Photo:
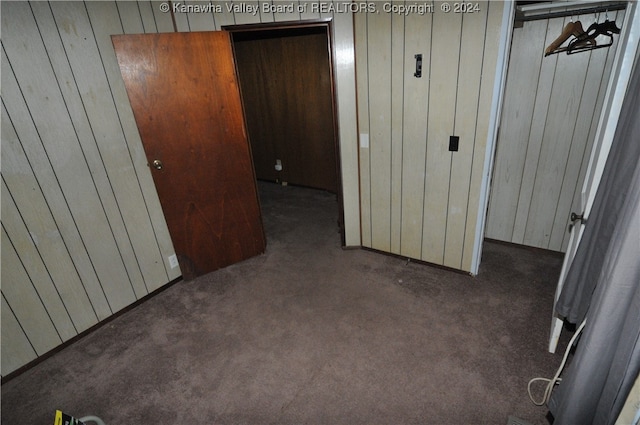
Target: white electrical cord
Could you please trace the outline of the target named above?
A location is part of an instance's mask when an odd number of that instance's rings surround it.
[[[79,421],[84,423],[85,422],[93,422],[97,424],[98,425],[105,425],[104,421],[98,417],[94,416],[85,416],[87,417],[80,418]]]
[[[582,331],[586,323],[586,318],[580,325],[571,339],[566,349],[561,363],[556,373],[552,379],[544,378],[540,377],[531,379],[528,384],[528,393],[531,400],[536,406],[541,406],[547,403],[556,384],[557,384],[563,380],[559,377],[564,367],[571,348],[575,341]],[[532,395],[531,388],[531,384],[538,381],[542,381],[547,382],[543,398],[540,402],[537,402]]]

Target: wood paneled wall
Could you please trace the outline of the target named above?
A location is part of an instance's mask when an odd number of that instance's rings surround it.
[[[571,210],[580,213],[580,194],[593,143],[617,45],[618,35],[611,47],[567,55],[563,53],[544,57],[545,48],[557,38],[570,19],[581,21],[585,30],[595,21],[605,21],[605,12],[599,16],[587,15],[526,22],[523,27],[514,30],[501,124],[498,141],[486,230],[486,237],[520,244],[564,252],[568,243]],[[606,17],[622,26],[624,11],[606,13]]]
[[[110,34],[174,31],[171,15],[160,10],[162,2],[86,2],[2,2],[2,301],[2,372],[5,376],[179,276],[179,268],[172,268],[168,259],[173,250],[111,44]],[[227,12],[225,1],[222,13],[176,12],[177,31],[219,30],[221,25],[332,17],[336,58],[335,62],[340,131],[346,239],[347,245],[360,245],[353,27],[351,14],[316,11],[310,6],[290,14],[264,13],[262,4],[271,2],[245,1],[259,8],[257,14]],[[182,6],[206,6],[209,2],[184,2]],[[291,2],[297,6],[307,2]]]
[[[2,292],[2,375],[32,360],[179,276],[179,269],[171,267],[168,260],[173,250],[132,118],[109,38],[109,31],[123,31],[115,3],[19,2],[2,5]]]
[[[335,129],[333,113],[330,57],[328,47],[328,35],[325,26],[307,29],[289,30],[285,33],[278,31],[253,31],[233,35],[235,53],[255,171],[257,178],[272,181],[280,181],[330,191],[337,194],[338,188]],[[277,161],[282,165],[280,170],[274,169]]]
[[[466,271],[472,271],[473,251],[477,236],[478,212],[481,207],[480,192],[489,131],[491,107],[495,90],[496,70],[504,6],[504,2],[479,2],[479,9],[470,13],[442,12],[441,2],[432,2],[432,13],[356,13],[355,18],[358,105],[359,117],[362,244],[367,247]],[[415,54],[423,54],[422,78],[415,78]],[[458,152],[449,152],[449,136],[460,136]],[[395,5],[424,4],[420,2],[394,2]]]

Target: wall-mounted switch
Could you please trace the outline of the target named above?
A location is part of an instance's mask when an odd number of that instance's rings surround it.
[[[459,136],[450,136],[449,145],[449,151],[456,152],[458,151],[459,145]]]

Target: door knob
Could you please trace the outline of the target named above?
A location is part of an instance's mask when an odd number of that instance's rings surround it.
[[[570,216],[571,221],[575,221],[579,220],[583,223],[587,222],[586,221],[585,217],[584,219],[584,214],[578,214],[574,212],[572,212]]]
[[[576,221],[580,221],[583,224],[585,224],[587,220],[584,217],[584,213],[580,214],[574,213],[576,212],[571,212],[570,219],[573,222],[569,224],[568,231],[571,232],[573,228]]]
[[[574,225],[576,221],[580,220],[580,223],[584,224],[588,221],[586,220],[588,219],[584,218],[584,213],[580,214],[577,214],[573,212],[571,214],[571,224],[569,224],[569,228],[566,230],[570,233],[572,229],[573,231],[573,225]]]
[[[157,170],[161,170],[163,167],[163,165],[161,161],[157,159],[153,161],[153,167],[157,169]]]

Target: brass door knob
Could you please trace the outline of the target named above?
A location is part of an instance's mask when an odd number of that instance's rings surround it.
[[[153,161],[153,167],[157,169],[157,170],[161,170],[163,167],[163,165],[161,161],[157,159]]]

